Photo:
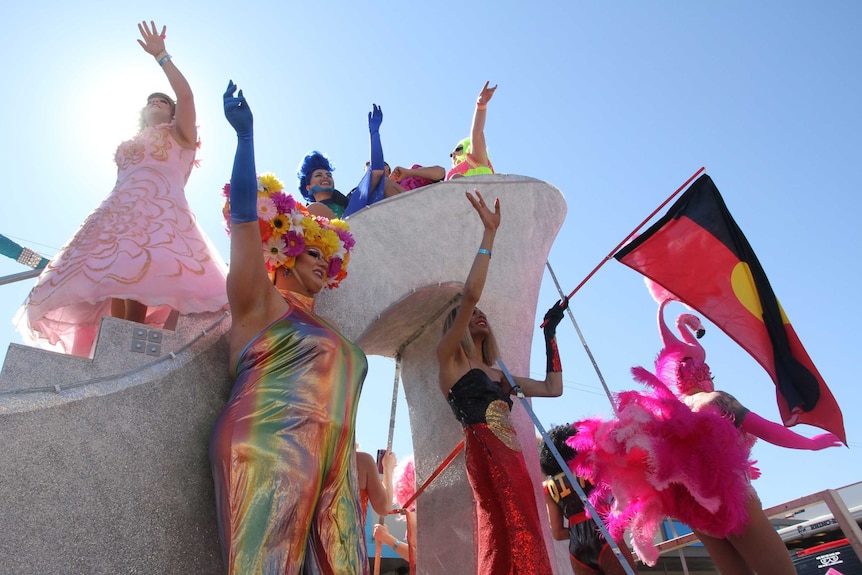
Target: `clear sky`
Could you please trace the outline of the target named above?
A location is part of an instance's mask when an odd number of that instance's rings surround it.
[[[632,229],[695,171],[705,165],[757,254],[791,322],[843,409],[850,447],[803,453],[758,442],[753,451],[764,476],[754,483],[766,506],[862,480],[859,376],[846,360],[859,349],[859,264],[851,250],[860,244],[859,195],[843,174],[860,164],[862,39],[862,4],[849,0],[812,3],[775,1],[551,2],[476,1],[470,2],[176,2],[150,6],[88,0],[68,4],[33,0],[4,8],[7,25],[0,38],[6,104],[0,108],[0,129],[5,138],[0,233],[51,257],[112,189],[117,171],[112,159],[116,145],[134,134],[136,115],[150,92],[170,90],[158,64],[137,45],[137,22],[147,18],[168,26],[166,46],[195,91],[202,149],[185,193],[202,226],[225,257],[228,253],[221,212],[221,188],[229,178],[235,138],[222,113],[221,96],[229,78],[242,87],[255,115],[257,169],[275,172],[293,189],[297,164],[310,149],[324,150],[334,161],[336,185],[346,192],[359,181],[368,154],[367,113],[375,102],[383,107],[382,143],[391,165],[447,164],[453,144],[468,134],[474,99],[486,80],[500,85],[488,109],[486,136],[498,172],[533,176],[557,186],[565,195],[569,212],[548,258],[566,292],[572,290]],[[660,347],[653,303],[638,274],[611,260],[574,296],[571,307],[612,391],[635,388],[627,370],[634,365],[650,366]],[[558,330],[566,383],[563,398],[535,400],[534,407],[546,427],[611,410],[573,327],[566,320]],[[709,325],[704,344],[717,385],[765,418],[779,421],[773,384],[763,369],[718,329]],[[378,413],[389,410],[394,362],[374,359],[360,405],[358,441],[370,453],[385,445],[389,422]],[[30,281],[0,287],[0,355],[19,338],[9,322],[30,289]],[[396,453],[412,453],[406,407],[402,401],[396,418]],[[537,308],[539,318],[557,298],[551,278],[545,276]],[[537,329],[532,356],[533,375],[541,378],[545,363],[542,339]],[[25,271],[23,266],[2,257],[0,276]],[[465,234],[465,250],[480,241],[479,227]],[[517,217],[517,206],[504,206],[504,217]],[[809,436],[819,431],[800,425],[794,429]]]

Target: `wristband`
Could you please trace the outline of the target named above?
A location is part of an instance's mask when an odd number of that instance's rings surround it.
[[[485,110],[487,107],[487,103],[483,104],[477,102],[476,107],[477,110]]]
[[[400,544],[401,543],[400,540],[396,539],[392,547],[394,548],[392,549],[396,549]]]
[[[478,249],[477,255],[487,255],[490,259],[493,253],[489,250],[484,248],[479,248],[481,249]]]
[[[158,60],[159,65],[162,66],[170,60],[173,59],[171,55],[167,53],[165,53],[165,54],[162,58]]]

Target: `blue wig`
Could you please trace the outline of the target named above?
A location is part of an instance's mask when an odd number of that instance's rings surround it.
[[[325,155],[317,151],[313,151],[304,157],[298,169],[297,176],[299,179],[299,190],[303,197],[309,202],[314,202],[313,195],[306,188],[309,182],[310,175],[317,169],[324,169],[332,173],[335,169]]]

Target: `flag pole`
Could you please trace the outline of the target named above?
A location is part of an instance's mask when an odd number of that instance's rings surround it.
[[[663,202],[628,235],[615,247],[609,253],[572,291],[567,297],[570,298],[609,260],[610,260],[617,251],[622,247],[647,223],[675,197],[683,190],[690,185],[693,180],[694,180],[705,171],[705,167],[702,167],[697,171],[683,184],[675,191]]]

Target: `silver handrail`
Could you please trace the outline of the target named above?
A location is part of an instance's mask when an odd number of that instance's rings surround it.
[[[43,270],[41,269],[34,269],[23,272],[6,276],[0,277],[0,285],[4,285],[37,277],[40,275]]]

